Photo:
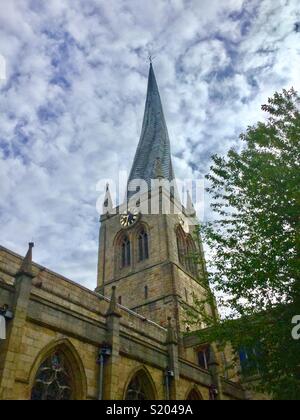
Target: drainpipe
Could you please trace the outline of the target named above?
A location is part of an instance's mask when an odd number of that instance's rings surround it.
[[[103,400],[103,384],[104,374],[103,376],[104,370],[104,357],[100,352],[99,364],[100,362],[100,367],[99,384],[99,395],[98,400]]]
[[[169,358],[168,367],[169,367],[167,377],[168,375],[169,396],[170,400],[177,400],[177,387],[179,379],[179,364],[178,347],[178,343],[175,331],[172,325],[171,319],[169,316],[168,321],[167,338],[166,342],[168,354],[168,360]]]
[[[169,379],[167,372],[165,375],[165,379],[166,393],[166,400],[169,401],[170,399],[170,394]]]
[[[172,370],[168,369],[165,372],[165,377],[166,395],[166,400],[169,401],[170,399],[170,387],[172,378],[174,378],[174,372]]]
[[[100,366],[99,379],[99,391],[98,400],[103,400],[104,382],[104,367],[105,363],[112,353],[111,348],[108,344],[104,343],[103,343],[99,351],[99,356],[97,362]]]
[[[211,372],[212,379],[212,383],[210,387],[210,399],[213,400],[223,400],[223,393],[222,380],[220,374],[220,367],[219,362],[217,359],[215,349],[213,345],[211,345],[210,352],[210,358],[208,363],[210,374]]]

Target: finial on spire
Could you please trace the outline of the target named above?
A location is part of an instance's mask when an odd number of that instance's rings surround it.
[[[32,242],[29,243],[29,248],[20,268],[18,272],[17,271],[17,275],[21,275],[23,274],[32,277],[34,277],[32,271],[32,250],[34,246],[34,243]]]
[[[121,317],[121,315],[118,307],[116,295],[116,286],[113,286],[112,289],[112,294],[110,303],[106,316],[112,316]]]
[[[128,185],[135,180],[144,180],[147,184],[150,191],[152,180],[155,179],[156,158],[159,156],[161,160],[161,166],[163,170],[164,179],[173,182],[175,179],[172,162],[169,137],[158,87],[153,67],[154,66],[150,65],[148,77],[147,97],[146,99],[145,108],[140,140],[137,149],[133,164],[128,181]],[[129,190],[127,196],[129,200],[135,194]],[[151,61],[155,58],[151,55]]]
[[[103,205],[103,210],[102,214],[108,214],[112,213],[113,207],[113,202],[111,196],[109,185],[107,182],[106,187],[106,192]]]
[[[156,57],[157,56],[153,56],[150,52],[148,56],[148,58],[151,66],[153,62],[153,61]]]

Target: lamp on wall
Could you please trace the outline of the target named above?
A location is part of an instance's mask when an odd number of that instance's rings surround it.
[[[12,311],[10,310],[9,309],[8,305],[4,305],[1,309],[0,307],[0,315],[4,316],[5,319],[9,321],[10,320],[12,320],[14,316]]]
[[[13,313],[10,309],[9,311],[8,305],[4,305],[3,307],[0,307],[0,338],[1,340],[5,340],[6,338],[6,322],[12,320],[13,318]]]
[[[216,400],[218,396],[219,393],[217,388],[213,383],[209,388],[209,392],[210,400]]]

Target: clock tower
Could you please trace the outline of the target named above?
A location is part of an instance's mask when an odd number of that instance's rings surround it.
[[[112,294],[112,287],[116,286],[118,303],[163,326],[167,326],[169,317],[173,318],[178,334],[187,330],[205,328],[205,320],[199,325],[188,325],[187,312],[197,313],[196,301],[200,301],[207,297],[209,292],[201,239],[195,234],[195,213],[190,196],[187,193],[187,203],[184,208],[177,196],[171,153],[170,142],[158,88],[152,64],[150,64],[147,93],[142,130],[128,183],[128,196],[124,204],[114,210],[108,187],[106,194],[104,210],[101,220],[99,243],[98,278],[98,291],[108,297]],[[130,187],[137,180],[141,180],[147,188],[135,190],[140,192],[138,199]],[[207,315],[212,315],[214,310],[210,305],[206,305]],[[164,187],[170,183],[172,188]]]

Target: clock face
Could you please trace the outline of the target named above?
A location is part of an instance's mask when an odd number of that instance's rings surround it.
[[[135,224],[137,222],[139,214],[137,210],[135,209],[129,209],[126,213],[121,215],[120,218],[120,222],[122,227],[126,228],[131,226]]]

